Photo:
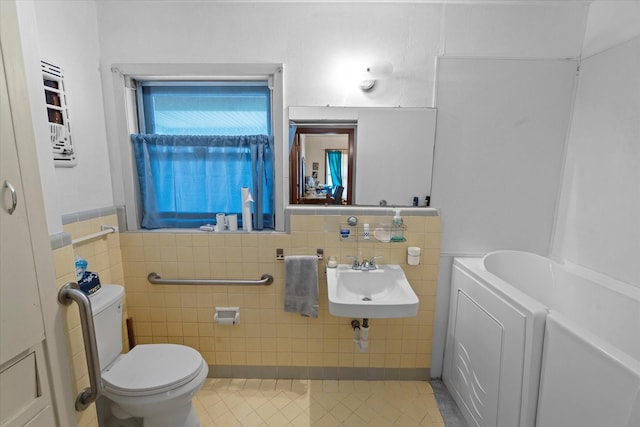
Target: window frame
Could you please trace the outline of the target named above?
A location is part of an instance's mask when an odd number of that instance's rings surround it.
[[[283,184],[289,180],[284,174],[283,165],[286,157],[284,147],[284,128],[283,64],[156,64],[115,64],[111,66],[115,99],[114,106],[116,116],[117,136],[111,146],[112,174],[115,204],[125,204],[126,228],[131,231],[140,230],[141,210],[140,196],[137,181],[137,174],[129,134],[139,133],[136,106],[136,80],[194,81],[241,80],[267,80],[271,93],[271,123],[274,142],[274,183],[275,231],[284,231],[284,200],[288,200],[288,188]]]

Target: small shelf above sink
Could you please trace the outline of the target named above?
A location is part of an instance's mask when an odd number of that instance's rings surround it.
[[[348,224],[341,224],[340,230],[349,230],[348,235],[341,235],[341,241],[346,242],[365,242],[377,243],[381,242],[386,243],[397,243],[407,241],[404,237],[407,228],[404,224],[396,227],[389,223],[371,223],[369,226],[369,239],[364,239],[364,230],[363,226],[359,225],[352,226]]]
[[[364,318],[388,318],[409,317],[417,315],[419,300],[408,281],[400,265],[379,265],[377,269],[368,271],[354,270],[347,264],[340,264],[335,268],[327,268],[327,279],[329,306],[329,310],[332,315],[341,317]]]

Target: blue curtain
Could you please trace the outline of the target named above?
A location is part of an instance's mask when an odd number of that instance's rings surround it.
[[[253,199],[253,228],[259,230],[265,228],[274,228],[273,138],[265,135],[234,136],[170,135],[132,134],[131,138],[134,149],[142,203],[142,227],[150,229],[157,228],[196,228],[205,224],[215,224],[215,213],[238,214],[239,226],[242,218],[241,187],[250,187]]]
[[[338,186],[342,186],[342,173],[341,169],[342,161],[342,152],[338,150],[329,150],[327,153],[328,160],[328,164],[332,182],[334,188]]]

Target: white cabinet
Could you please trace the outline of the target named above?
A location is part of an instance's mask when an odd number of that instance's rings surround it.
[[[31,241],[20,168],[12,125],[2,125],[0,129],[1,150],[0,154],[0,185],[2,185],[2,208],[0,212],[0,324],[1,328],[0,341],[0,366],[18,355],[26,349],[35,345],[44,339],[44,330],[39,302],[38,290]],[[4,124],[12,123],[4,72],[2,71],[1,103],[0,107],[1,113],[0,122]],[[15,209],[11,214],[7,213],[14,204],[15,199]]]
[[[4,60],[0,55],[0,152],[0,181],[1,189],[0,212],[0,425],[8,427],[30,425],[52,425],[54,421],[43,345],[45,337],[43,317],[40,305],[40,298],[27,207],[25,202],[21,172],[5,73]]]

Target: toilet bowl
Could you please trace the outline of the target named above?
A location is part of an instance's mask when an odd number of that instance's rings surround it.
[[[187,346],[175,344],[155,344],[137,345],[126,354],[119,354],[122,348],[121,307],[124,290],[120,285],[104,285],[91,299],[103,387],[102,395],[108,405],[113,421],[108,425],[134,425],[128,422],[117,422],[121,420],[141,419],[143,427],[200,427],[200,422],[191,401],[204,382],[208,373],[208,366],[198,351]]]
[[[143,426],[166,427],[199,427],[199,422],[191,403],[193,398],[202,385],[208,374],[208,366],[197,351],[186,346],[170,344],[137,345],[128,353],[119,357],[102,373],[103,387],[103,396],[112,402],[111,412],[118,418],[138,417],[143,419]]]

